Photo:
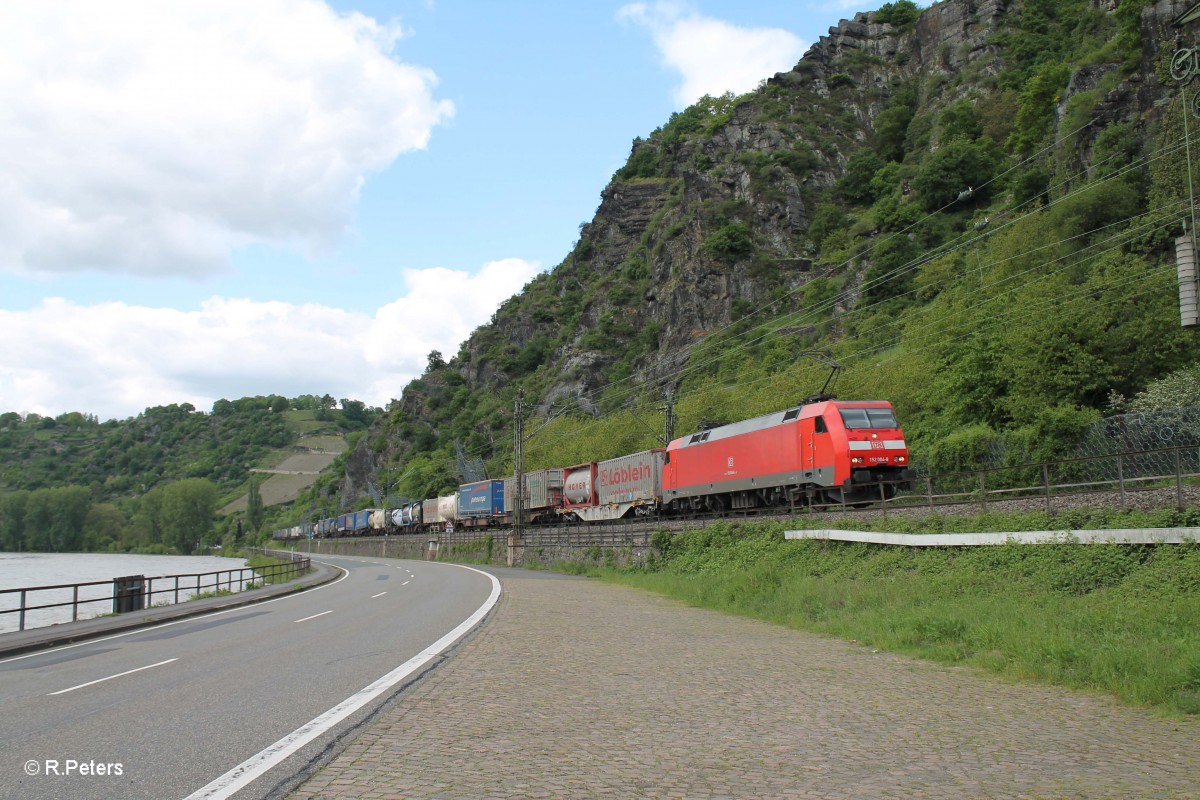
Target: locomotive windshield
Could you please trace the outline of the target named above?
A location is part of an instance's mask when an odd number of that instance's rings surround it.
[[[846,429],[887,428],[895,428],[899,426],[891,408],[839,408]]]

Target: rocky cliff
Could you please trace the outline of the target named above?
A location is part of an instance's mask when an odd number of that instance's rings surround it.
[[[775,330],[793,350],[834,347],[843,328],[838,318],[878,289],[881,234],[901,234],[913,250],[939,246],[951,236],[987,223],[988,203],[1031,191],[1034,198],[1093,175],[1098,136],[1108,154],[1118,133],[1130,130],[1120,150],[1130,159],[1150,151],[1168,120],[1177,85],[1168,77],[1170,53],[1200,35],[1173,23],[1189,6],[1168,0],[1119,8],[1112,0],[947,0],[922,11],[904,1],[838,23],[788,72],[766,77],[758,90],[742,97],[706,98],[633,145],[628,162],[602,191],[599,208],[564,261],[509,301],[445,364],[435,364],[405,391],[382,427],[365,438],[342,487],[343,499],[359,494],[371,472],[385,462],[402,465],[459,440],[498,466],[508,457],[513,398],[518,385],[542,417],[568,406],[591,415],[656,399],[686,382],[680,369],[719,334],[765,310],[814,313],[805,323]],[[1002,181],[930,223],[930,187],[943,178],[930,165],[954,135],[965,141]],[[846,187],[848,169],[877,157],[874,188],[853,195]],[[820,278],[834,291],[805,291]]]

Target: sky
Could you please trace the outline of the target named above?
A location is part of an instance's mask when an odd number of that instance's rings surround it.
[[[450,356],[503,302],[568,255],[633,145],[704,94],[743,93],[792,66],[837,21],[880,4],[847,5],[839,0],[615,0],[170,0],[8,0],[0,5],[0,410],[55,416],[73,410],[121,420],[156,405],[187,402],[206,412],[216,399],[260,395],[330,395],[384,407],[424,370],[431,350]]]

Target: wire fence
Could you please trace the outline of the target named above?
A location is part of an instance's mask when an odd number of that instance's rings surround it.
[[[1038,463],[999,467],[921,478],[912,489],[901,491],[883,506],[941,505],[977,503],[984,509],[1000,501],[1023,499],[1043,499],[1046,512],[1055,511],[1055,501],[1088,495],[1105,494],[1102,504],[1106,507],[1127,507],[1137,493],[1155,490],[1159,497],[1154,505],[1184,508],[1191,493],[1185,490],[1200,483],[1200,444],[1088,456]]]
[[[1128,413],[1104,418],[1092,424],[1081,436],[1070,453],[1068,458],[1084,458],[1122,454],[1160,452],[1176,448],[1200,448],[1200,405],[1150,412]],[[1028,454],[999,436],[990,446],[980,466],[984,468],[996,468],[1030,461]],[[1169,462],[1161,467],[1170,467]]]

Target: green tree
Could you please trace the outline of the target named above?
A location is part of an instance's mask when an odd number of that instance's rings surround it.
[[[340,400],[344,418],[351,422],[357,423],[365,425],[369,422],[365,403],[361,401],[344,398]]]
[[[83,529],[91,503],[90,491],[82,487],[69,486],[37,490],[30,493],[25,510],[26,530],[26,546],[31,550],[41,552],[77,552],[83,549]]]
[[[900,162],[905,158],[904,144],[909,126],[915,114],[918,98],[915,84],[910,82],[899,85],[888,107],[879,114],[875,121],[875,149],[883,160]]]
[[[1003,345],[993,336],[978,334],[962,340],[946,342],[939,357],[940,367],[934,371],[923,392],[923,404],[934,409],[939,423],[950,428],[980,424],[992,429],[1001,429],[1009,420],[1003,403],[1009,391],[1009,376],[1002,363]]]
[[[961,100],[947,106],[942,112],[938,121],[942,142],[948,142],[956,138],[963,138],[969,141],[975,141],[982,133],[982,124],[971,102],[966,100]]]
[[[1055,121],[1055,110],[1061,94],[1066,87],[1071,73],[1068,65],[1058,62],[1049,62],[1042,65],[1034,75],[1027,81],[1020,94],[1020,103],[1016,118],[1016,131],[1010,141],[1011,146],[1019,153],[1028,155],[1047,141]]]
[[[1014,200],[1019,207],[1036,200],[1045,197],[1049,190],[1051,175],[1045,167],[1033,167],[1020,174],[1012,183],[1012,188]]]
[[[1001,369],[1009,376],[1011,391],[1005,402],[1014,421],[1022,425],[1049,406],[1103,408],[1114,391],[1127,397],[1153,380],[1195,360],[1194,334],[1179,327],[1175,272],[1151,270],[1145,258],[1111,251],[1090,264],[1088,271],[1078,268],[1060,271],[1040,281],[1031,282],[1011,301],[1019,307],[1038,308],[1038,313],[1004,331]],[[1136,284],[1140,292],[1129,291]]]
[[[876,12],[873,19],[876,23],[889,24],[902,28],[910,27],[915,23],[921,13],[919,7],[910,0],[896,0],[896,2],[885,3]]]
[[[852,203],[871,203],[877,198],[872,185],[872,180],[877,172],[884,167],[885,162],[870,149],[858,150],[848,161],[844,174],[838,184],[838,190],[845,199]]]
[[[25,490],[18,490],[0,496],[0,550],[12,552],[19,552],[25,549],[25,526],[26,508],[30,492]]]
[[[971,190],[970,200],[974,202],[986,198],[989,189],[984,185],[990,183],[996,172],[997,158],[991,151],[988,140],[979,143],[957,138],[948,143],[927,159],[913,180],[913,186],[919,193],[923,207],[928,211],[936,211],[952,203],[965,191]]]
[[[211,530],[217,501],[217,490],[215,485],[206,479],[193,478],[178,481],[163,488],[161,515],[164,543],[182,553],[191,553],[199,547]]]
[[[1058,202],[1048,212],[1051,224],[1057,227],[1059,235],[1064,239],[1100,230],[1116,223],[1122,223],[1142,212],[1144,208],[1141,193],[1138,186],[1121,179],[1112,179],[1107,181],[1090,184],[1082,190]]]
[[[808,230],[809,236],[819,247],[834,233],[848,228],[852,221],[842,208],[835,203],[828,202],[818,205],[812,217]]]
[[[107,550],[120,540],[126,521],[125,515],[115,505],[108,503],[100,503],[91,506],[84,521],[83,530],[83,547],[89,551],[98,551]]]
[[[254,476],[250,482],[247,499],[247,509],[246,516],[247,524],[251,533],[257,533],[262,524],[264,515],[263,502],[260,490],[260,479]]]
[[[864,295],[873,301],[883,300],[904,294],[912,288],[916,262],[920,255],[920,248],[906,236],[899,235],[890,237],[878,245],[872,253],[873,265],[866,273],[864,284]]]
[[[137,502],[137,509],[133,516],[130,526],[124,539],[124,544],[131,549],[139,549],[163,543],[163,535],[161,517],[163,498],[163,489],[158,486],[142,495]]]

